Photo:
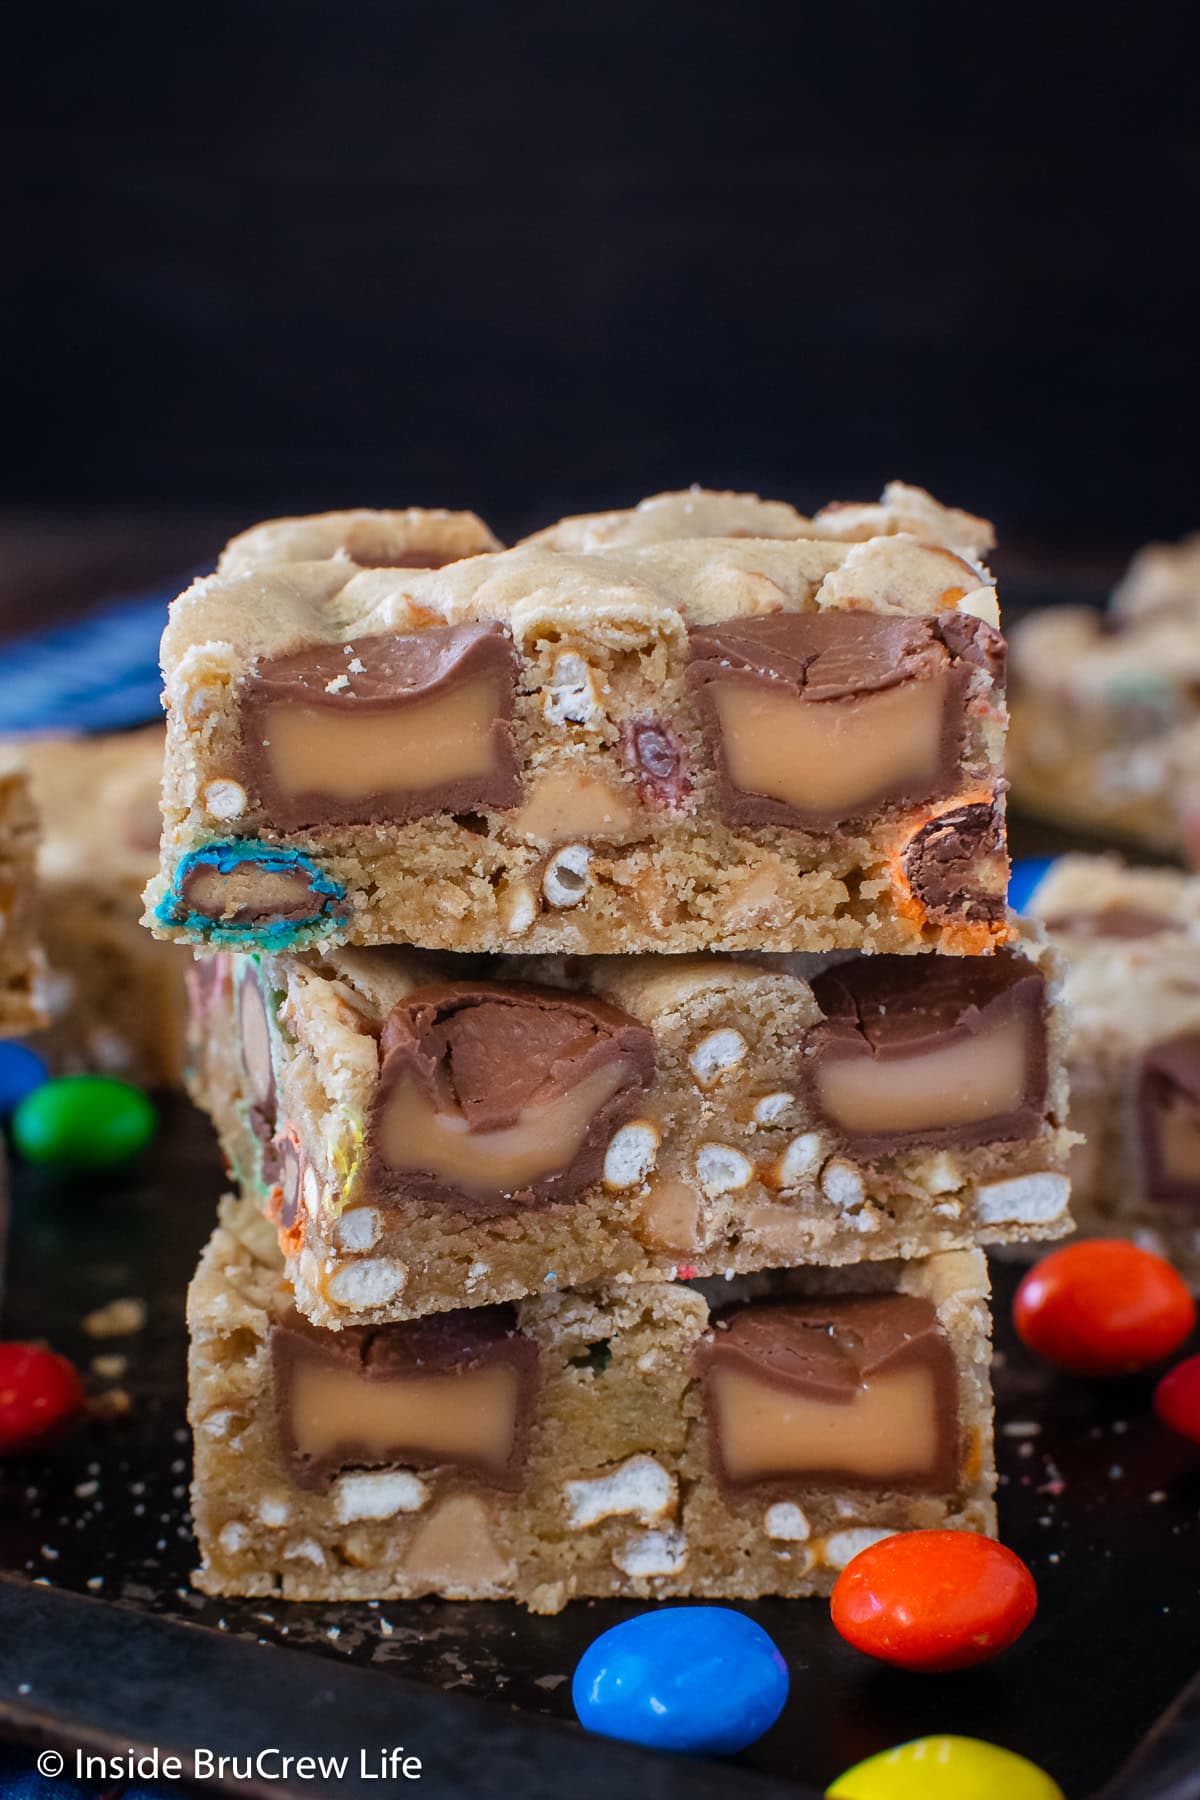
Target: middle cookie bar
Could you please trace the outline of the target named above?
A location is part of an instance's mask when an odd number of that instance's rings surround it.
[[[988,958],[851,957],[805,978],[792,958],[753,963],[724,958],[462,959],[385,949],[293,957],[221,956],[196,959],[193,978],[194,1092],[214,1120],[241,1192],[275,1219],[300,1311],[323,1327],[385,1322],[625,1276],[646,1279],[923,1255],[984,1242],[1056,1237],[1068,1230],[1066,1086],[1049,951],[1024,943]]]

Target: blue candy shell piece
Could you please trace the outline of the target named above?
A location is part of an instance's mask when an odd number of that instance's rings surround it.
[[[323,938],[346,921],[345,886],[326,872],[315,859],[303,852],[252,838],[216,840],[184,855],[177,868],[171,886],[155,910],[156,921],[165,926],[182,926],[214,946],[278,952],[301,949]],[[301,874],[314,897],[310,916],[257,923],[226,924],[193,910],[183,896],[188,878],[197,867],[206,866],[225,874],[251,861],[271,871]]]
[[[1027,910],[1031,897],[1057,858],[1049,856],[1016,859],[1012,865],[1008,893],[1008,904],[1017,914],[1022,914]]]
[[[43,1058],[34,1050],[23,1044],[15,1042],[0,1042],[0,1117],[8,1118],[25,1097],[44,1084],[51,1076]]]
[[[777,1720],[788,1696],[789,1678],[786,1662],[768,1634],[746,1615],[725,1607],[683,1606],[644,1613],[601,1634],[582,1655],[573,1679],[572,1698],[579,1721],[587,1731],[665,1751],[729,1756],[756,1742]]]

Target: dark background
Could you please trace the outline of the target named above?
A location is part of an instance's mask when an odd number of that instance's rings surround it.
[[[2,307],[4,362],[3,498],[11,579],[14,513],[50,535],[66,508],[77,524],[182,546],[269,512],[361,503],[473,505],[503,533],[688,481],[750,487],[812,506],[834,495],[872,496],[895,473],[996,518],[1009,545],[1114,573],[1138,541],[1200,526],[1195,476],[1200,302],[1200,134],[1190,8],[1137,3],[966,8],[698,0],[479,0],[417,5],[385,0],[115,0],[10,12],[0,66],[0,163],[9,197]]]

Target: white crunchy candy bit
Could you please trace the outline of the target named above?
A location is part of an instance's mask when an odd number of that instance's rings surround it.
[[[371,1206],[358,1206],[342,1214],[336,1222],[334,1229],[335,1242],[341,1250],[349,1252],[362,1252],[372,1248],[381,1234],[382,1224],[379,1210]]]
[[[623,1125],[615,1134],[605,1155],[603,1174],[605,1186],[614,1190],[623,1190],[642,1185],[655,1164],[659,1142],[658,1130],[650,1121],[638,1120]]]
[[[224,778],[211,780],[205,787],[203,793],[203,805],[210,816],[221,821],[228,821],[241,817],[246,808],[247,796],[244,788],[236,781]]]
[[[589,883],[589,868],[592,852],[586,845],[569,844],[558,850],[547,863],[542,881],[542,891],[548,903],[557,908],[571,908],[584,900]]]
[[[536,896],[526,883],[514,883],[501,897],[499,904],[500,919],[504,930],[512,936],[521,936],[531,928],[538,910]]]
[[[976,1195],[980,1223],[1037,1223],[1055,1221],[1066,1212],[1070,1194],[1070,1181],[1065,1175],[1049,1172],[1040,1172],[1004,1180],[981,1184]]]
[[[671,1575],[681,1572],[686,1563],[688,1549],[686,1536],[676,1528],[658,1531],[650,1530],[613,1551],[613,1562],[624,1573],[632,1578]]]
[[[688,1063],[698,1084],[706,1089],[714,1085],[722,1075],[735,1068],[744,1060],[748,1048],[742,1034],[733,1028],[723,1027],[710,1032],[691,1050]]]
[[[958,601],[957,610],[970,614],[980,619],[996,629],[1000,629],[1000,612],[995,588],[981,586],[969,592]]]
[[[764,1125],[774,1123],[783,1118],[795,1103],[795,1097],[791,1092],[781,1091],[761,1096],[754,1104],[753,1116],[756,1123]]]
[[[349,1310],[366,1310],[388,1304],[402,1292],[407,1282],[408,1274],[407,1266],[395,1258],[378,1257],[351,1264],[336,1271],[329,1279],[327,1290],[329,1298],[339,1307]]]
[[[765,1515],[764,1526],[767,1537],[779,1541],[803,1541],[809,1537],[811,1528],[807,1517],[799,1506],[790,1502],[778,1502],[769,1507]]]
[[[397,1514],[420,1511],[430,1498],[427,1486],[414,1474],[404,1471],[380,1471],[376,1472],[354,1472],[341,1475],[335,1482],[332,1495],[336,1517],[341,1524],[367,1519],[389,1519]]]
[[[823,1550],[823,1559],[826,1566],[842,1570],[860,1553],[886,1538],[897,1534],[893,1529],[858,1527],[836,1532],[825,1539]]]
[[[270,1528],[279,1528],[285,1526],[290,1516],[290,1504],[280,1497],[267,1495],[262,1498],[258,1507],[258,1515],[261,1523]]]
[[[732,1146],[711,1142],[702,1145],[697,1153],[696,1172],[700,1184],[708,1194],[717,1194],[739,1190],[748,1185],[753,1175],[753,1165],[743,1153]]]
[[[309,1217],[315,1222],[319,1214],[321,1202],[321,1191],[320,1182],[315,1169],[310,1164],[305,1170],[302,1186],[304,1205]]]
[[[797,1186],[806,1179],[814,1175],[819,1167],[823,1144],[818,1134],[810,1132],[799,1135],[788,1144],[776,1163],[775,1180],[782,1189]]]
[[[312,1538],[298,1540],[284,1548],[283,1555],[286,1560],[307,1561],[319,1568],[325,1567],[325,1555],[320,1545]]]
[[[635,1454],[608,1475],[565,1482],[563,1490],[570,1524],[573,1529],[586,1529],[608,1517],[632,1514],[649,1525],[676,1508],[677,1482],[651,1455]]]
[[[237,1521],[231,1521],[223,1526],[218,1535],[218,1541],[221,1548],[227,1555],[237,1555],[245,1548],[247,1533],[245,1525]]]
[[[565,652],[557,657],[543,696],[543,712],[548,724],[588,724],[599,711],[593,677],[588,665],[576,652]]]
[[[939,1194],[951,1192],[961,1187],[963,1183],[962,1171],[957,1161],[949,1153],[942,1151],[931,1157],[925,1165],[923,1172],[925,1185],[932,1194]]]
[[[864,1183],[857,1170],[848,1162],[840,1158],[832,1158],[822,1174],[821,1185],[827,1198],[835,1205],[842,1208],[851,1208],[862,1204],[865,1193]]]
[[[349,687],[349,676],[344,673],[336,676],[325,684],[325,692],[335,694]]]

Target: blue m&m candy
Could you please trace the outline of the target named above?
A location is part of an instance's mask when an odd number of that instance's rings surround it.
[[[7,1118],[26,1096],[49,1079],[49,1070],[42,1057],[25,1045],[15,1042],[0,1042],[0,1117]]]
[[[1025,913],[1032,897],[1056,859],[1052,855],[1017,859],[1012,863],[1008,892],[1008,905],[1019,914]]]
[[[590,1732],[669,1751],[719,1755],[734,1754],[757,1740],[779,1718],[789,1690],[787,1663],[767,1633],[746,1615],[724,1607],[674,1607],[643,1614],[603,1633],[584,1653],[573,1676],[572,1696],[579,1722]]]

